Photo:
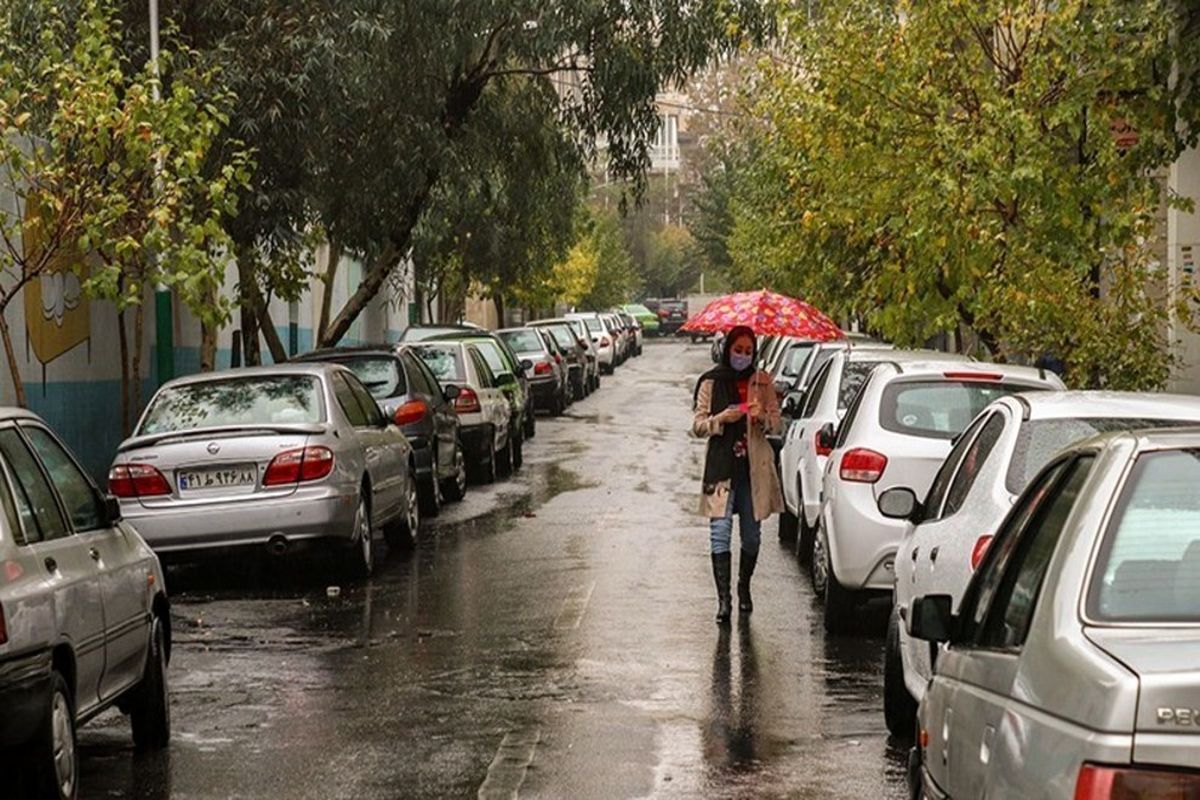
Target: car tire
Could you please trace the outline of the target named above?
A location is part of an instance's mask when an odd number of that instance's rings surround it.
[[[419,499],[422,516],[431,518],[437,516],[440,512],[442,504],[441,485],[437,478],[439,471],[436,456],[433,455],[429,480],[422,481],[419,487]]]
[[[151,627],[150,647],[147,657],[147,662],[141,682],[132,690],[129,714],[135,748],[139,751],[145,752],[163,749],[169,745],[171,726],[169,692],[166,674],[167,658],[165,626],[160,616],[154,615]]]
[[[365,485],[360,494],[355,514],[352,544],[346,551],[347,571],[351,578],[364,579],[370,576],[374,569],[375,562],[374,537],[369,504],[364,494]]]
[[[514,441],[512,451],[511,472],[514,473],[523,467],[523,437],[518,436]]]
[[[824,552],[825,566],[823,605],[823,624],[827,633],[836,635],[848,633],[854,625],[857,600],[855,593],[842,587],[832,568],[827,547]]]
[[[893,609],[889,621],[885,646],[884,669],[884,712],[886,725],[890,733],[899,739],[905,739],[912,734],[916,723],[917,703],[908,691],[904,678],[902,656],[900,650],[899,616],[897,610]]]
[[[466,492],[468,479],[466,461],[461,442],[457,442],[455,453],[456,472],[453,476],[443,481],[441,486],[443,498],[450,502],[457,502],[464,499]]]
[[[418,483],[414,472],[410,467],[408,477],[408,489],[405,504],[404,513],[386,526],[384,530],[385,539],[390,549],[405,552],[415,548],[419,531],[421,515],[421,505],[418,488]]]
[[[780,541],[792,541],[797,537],[798,523],[797,517],[785,508],[780,514],[779,519],[778,534]]]
[[[566,402],[562,394],[557,394],[551,399],[550,410],[549,408],[551,416],[557,417],[562,416],[565,410]]]
[[[28,746],[27,775],[30,782],[30,796],[38,798],[57,798],[61,800],[76,800],[78,787],[79,761],[73,698],[70,688],[61,674],[55,669],[50,676],[50,690],[47,694],[47,703],[43,716]]]
[[[491,484],[495,482],[497,473],[497,453],[492,447],[488,447],[484,458],[479,467],[480,482],[486,484]]]
[[[808,524],[804,509],[802,494],[798,494],[797,534],[796,539],[796,556],[800,564],[811,567],[813,560],[814,543],[816,531],[815,527]]]
[[[498,476],[506,478],[512,475],[513,471],[514,434],[510,432],[508,439],[504,448],[496,454],[496,467]]]

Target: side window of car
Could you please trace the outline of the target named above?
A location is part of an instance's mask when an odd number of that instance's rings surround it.
[[[984,424],[963,457],[962,462],[947,492],[945,506],[942,516],[949,516],[957,512],[962,506],[972,486],[1002,434],[1005,426],[1005,420],[1002,413],[996,412],[991,415]]]
[[[923,505],[925,512],[924,519],[928,521],[942,518],[942,505],[958,466],[962,461],[965,453],[971,446],[985,420],[976,421],[961,434],[954,446],[934,477]]]
[[[867,393],[873,380],[869,377],[850,405],[844,418],[838,427],[838,433],[835,447],[840,448],[844,445],[856,419],[863,402],[863,398]]]
[[[351,390],[365,414],[369,426],[382,426],[386,418],[378,403],[358,377],[354,375],[348,375],[346,378]]]
[[[968,645],[991,649],[1016,649],[1024,643],[1046,571],[1064,527],[1094,460],[1091,455],[1062,461],[1046,471],[1024,494],[995,541],[984,562],[977,588],[964,606],[964,640]]]
[[[801,412],[800,419],[806,419],[812,417],[815,412],[832,371],[833,362],[828,362],[823,367],[808,390],[805,402]]]
[[[367,413],[359,403],[345,376],[340,373],[335,373],[332,378],[334,393],[338,403],[350,424],[355,427],[366,427],[369,423]]]
[[[76,531],[96,530],[105,526],[107,517],[101,495],[74,460],[49,432],[40,427],[21,425],[45,467],[64,505]]]
[[[434,389],[428,376],[419,361],[409,354],[405,353],[400,356],[404,371],[407,375],[411,387],[418,393],[432,397],[440,393]]]
[[[58,539],[69,535],[69,530],[50,484],[37,461],[15,428],[0,430],[0,451],[8,463],[13,474],[16,507],[23,525],[27,544]]]
[[[495,376],[488,364],[476,347],[470,347],[469,353],[481,383],[485,388],[494,388],[496,384]]]

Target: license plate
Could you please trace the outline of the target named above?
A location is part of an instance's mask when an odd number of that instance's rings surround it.
[[[177,472],[177,479],[179,490],[183,491],[248,486],[254,486],[257,481],[257,471],[254,464],[192,470],[181,470]]]

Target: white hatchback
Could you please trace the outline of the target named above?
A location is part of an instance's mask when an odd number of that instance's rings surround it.
[[[787,539],[795,538],[797,555],[804,564],[811,560],[814,533],[819,523],[821,482],[830,449],[818,443],[819,434],[827,441],[832,439],[833,430],[844,415],[848,407],[875,367],[886,362],[899,364],[923,361],[966,361],[965,356],[926,350],[843,349],[835,351],[814,376],[807,392],[799,396],[794,395],[786,401],[784,413],[794,419],[785,432],[780,460],[780,468],[785,507],[780,519],[780,537]]]
[[[966,587],[1005,515],[1034,476],[1062,449],[1099,433],[1200,423],[1200,398],[1176,395],[1078,391],[1030,393],[1001,398],[983,411],[958,440],[935,477],[924,501],[908,487],[893,487],[879,497],[881,513],[902,514],[909,524],[897,553],[893,611],[886,639],[884,713],[890,731],[899,737],[912,734],[917,706],[933,673],[933,653],[928,643],[909,636],[905,623],[914,597],[938,594],[951,596],[956,610]]]
[[[878,495],[893,486],[904,485],[923,495],[952,447],[952,441],[990,402],[1007,395],[1029,390],[1065,388],[1057,375],[1035,368],[968,362],[929,362],[908,364],[886,363],[878,365],[847,411],[831,447],[822,483],[821,524],[814,541],[813,572],[814,587],[824,602],[824,624],[827,632],[845,632],[851,625],[857,604],[872,593],[891,595],[894,579],[894,557],[906,523],[882,516],[878,507]]]

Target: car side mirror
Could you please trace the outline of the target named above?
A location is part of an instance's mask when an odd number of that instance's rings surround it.
[[[833,450],[836,442],[836,429],[833,423],[827,423],[819,429],[816,435],[816,443],[820,449],[829,452]]]
[[[793,392],[785,398],[781,408],[781,415],[786,417],[793,418],[799,417],[801,410],[801,397]]]
[[[947,643],[952,641],[956,629],[957,621],[952,612],[952,596],[944,594],[937,594],[915,598],[912,604],[909,615],[909,634],[915,638],[935,643]]]
[[[461,389],[459,386],[452,384],[448,384],[443,387],[442,393],[445,400],[449,402],[452,402],[458,398],[461,393]]]
[[[922,504],[917,498],[914,491],[907,487],[893,487],[883,492],[878,498],[877,505],[880,512],[884,517],[891,519],[907,520],[915,523],[920,522],[919,518],[922,510]]]
[[[517,380],[516,376],[508,372],[504,372],[496,375],[496,382],[498,386],[505,386],[515,384]]]
[[[109,528],[122,520],[123,516],[119,500],[115,496],[109,495],[105,495],[104,502],[105,511]]]
[[[524,359],[519,362],[519,367],[521,372],[523,373],[533,368],[533,362],[527,359]]]

